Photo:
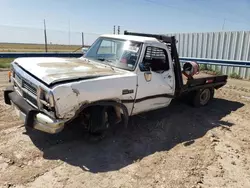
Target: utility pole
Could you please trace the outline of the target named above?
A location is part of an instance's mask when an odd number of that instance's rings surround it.
[[[117,29],[115,29],[116,27],[114,24],[113,33],[114,34],[115,34],[115,30]]]
[[[82,47],[84,47],[84,33],[82,31]]]
[[[224,21],[222,26],[222,30],[224,30],[226,19],[224,17]]]
[[[120,33],[120,27],[119,25],[117,30],[118,36]]]
[[[47,46],[47,40],[46,27],[46,23],[44,18],[44,31],[45,45],[45,52],[47,52],[48,51]]]
[[[70,21],[69,19],[68,26],[68,39],[69,41],[68,42],[70,46]]]

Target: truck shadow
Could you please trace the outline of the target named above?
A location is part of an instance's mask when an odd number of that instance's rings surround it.
[[[116,129],[116,133],[97,143],[93,144],[88,143],[83,138],[83,134],[79,125],[73,125],[56,135],[49,135],[34,130],[26,131],[33,143],[44,153],[43,158],[51,160],[61,160],[71,165],[77,166],[85,170],[88,170],[93,173],[104,172],[118,170],[133,163],[135,161],[139,160],[156,152],[164,151],[168,151],[176,145],[182,143],[187,147],[194,143],[196,139],[205,135],[207,131],[220,126],[233,126],[233,123],[223,121],[222,118],[234,111],[243,106],[244,104],[237,102],[229,101],[222,99],[216,99],[208,106],[197,109],[176,101],[167,108],[145,113],[140,116],[132,117],[128,128],[120,127]]]

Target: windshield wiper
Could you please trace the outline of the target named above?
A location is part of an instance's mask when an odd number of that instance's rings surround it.
[[[97,60],[109,62],[113,62],[111,60],[103,58],[98,58]]]
[[[113,61],[108,59],[102,58],[98,58],[98,60],[107,62],[109,62],[104,65],[109,65],[112,70],[115,71],[113,67],[113,66],[109,63]]]

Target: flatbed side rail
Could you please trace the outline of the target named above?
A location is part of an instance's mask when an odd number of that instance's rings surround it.
[[[225,86],[227,82],[226,81],[222,81],[222,82],[213,83],[209,83],[201,85],[197,85],[192,87],[188,87],[188,85],[185,85],[183,91],[182,89],[182,93],[179,94],[181,95],[192,91],[196,91],[200,89],[211,88],[219,89],[220,88],[224,86],[224,84]]]
[[[199,78],[191,79],[187,81],[186,85],[184,85],[182,93],[184,93],[196,90],[207,88],[213,88],[218,89],[223,86],[226,85],[228,76],[227,75],[223,75],[221,76],[215,76]]]

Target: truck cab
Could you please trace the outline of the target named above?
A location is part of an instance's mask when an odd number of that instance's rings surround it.
[[[129,113],[132,115],[151,110],[163,107],[168,106],[172,99],[166,95],[174,95],[175,89],[175,83],[173,65],[171,58],[171,55],[168,48],[164,44],[160,43],[157,39],[148,37],[142,37],[122,35],[103,35],[95,42],[86,54],[85,58],[96,61],[100,60],[104,61],[102,63],[110,65],[115,68],[119,68],[128,72],[127,74],[133,74],[136,79],[131,86],[122,88],[122,95],[130,95],[130,99],[123,100],[123,102],[129,110]],[[121,80],[121,85],[124,83]]]
[[[174,37],[167,37],[147,34],[131,33],[125,32],[125,35],[102,35],[91,46],[83,57],[79,58],[18,58],[13,61],[11,65],[12,77],[12,85],[4,90],[5,103],[13,106],[20,118],[24,120],[25,125],[48,133],[58,133],[67,125],[74,121],[82,122],[83,126],[90,132],[97,132],[108,128],[112,125],[122,122],[126,127],[130,116],[144,112],[161,108],[168,106],[173,98],[177,98],[182,95],[195,101],[200,105],[206,105],[213,96],[213,90],[221,87],[226,84],[227,76],[217,76],[195,79],[190,78],[185,86],[183,83],[181,68],[175,44],[176,42]],[[201,104],[202,96],[206,96]]]

